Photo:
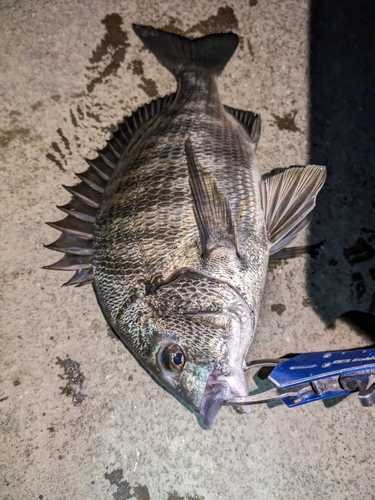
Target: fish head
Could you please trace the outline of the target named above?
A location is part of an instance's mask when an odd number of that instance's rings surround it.
[[[173,317],[164,317],[153,322],[153,328],[154,334],[152,351],[145,362],[148,369],[166,389],[200,415],[206,427],[212,428],[223,404],[235,397],[248,396],[248,391],[243,369],[243,365],[249,342],[241,342],[240,323],[232,316],[224,313],[214,314],[208,313],[196,315],[177,315]]]

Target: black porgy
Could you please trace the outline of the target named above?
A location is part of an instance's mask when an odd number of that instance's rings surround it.
[[[92,282],[107,321],[139,361],[171,392],[200,414],[206,426],[212,428],[222,405],[235,397],[246,396],[248,392],[243,370],[246,356],[255,331],[270,255],[281,253],[308,224],[317,195],[325,181],[325,168],[320,166],[294,167],[262,180],[255,153],[260,135],[261,122],[259,115],[222,105],[218,91],[217,79],[238,46],[238,36],[232,33],[216,34],[190,39],[145,26],[133,25],[134,30],[143,43],[177,79],[177,93],[157,99],[135,111],[121,126],[96,160],[88,160],[89,168],[79,176],[81,183],[67,189],[73,196],[69,203],[59,208],[67,214],[66,218],[50,225],[63,232],[58,240],[47,247],[65,254],[59,262],[47,267],[51,269],[77,271],[67,284],[81,285]]]

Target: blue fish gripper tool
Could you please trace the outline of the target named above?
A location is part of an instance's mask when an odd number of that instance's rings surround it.
[[[289,407],[293,407],[312,402],[339,396],[344,396],[357,391],[360,402],[364,407],[369,407],[375,404],[375,348],[340,351],[318,352],[300,354],[290,358],[270,359],[249,362],[245,365],[244,371],[256,368],[274,367],[268,378],[276,387],[262,393],[252,394],[246,397],[236,397],[224,404],[238,406],[265,403],[280,400]]]

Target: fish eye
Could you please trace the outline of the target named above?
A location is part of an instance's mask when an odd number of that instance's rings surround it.
[[[180,372],[183,368],[185,363],[185,355],[182,349],[179,345],[175,344],[171,344],[166,347],[162,352],[160,358],[163,366],[166,370],[171,372],[176,373]]]

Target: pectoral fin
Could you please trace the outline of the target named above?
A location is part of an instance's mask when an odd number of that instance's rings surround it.
[[[323,245],[324,241],[323,239],[320,243],[303,246],[283,248],[270,256],[269,261],[270,265],[272,263],[278,262],[282,260],[286,260],[308,254],[314,259],[319,253],[319,248]]]
[[[190,139],[187,139],[185,143],[185,150],[187,158],[189,176],[189,180],[194,206],[194,210],[202,247],[202,255],[205,259],[213,249],[219,247],[231,247],[236,249],[235,227],[233,221],[230,207],[228,201],[218,188],[214,179],[208,174],[204,173],[195,156],[192,147]]]
[[[310,165],[306,167],[293,167],[288,169],[283,172],[270,177],[262,181],[261,195],[267,230],[270,247],[270,255],[274,254],[279,251],[293,241],[299,232],[307,226],[310,220],[310,213],[315,206],[316,202],[316,197],[323,185],[326,177],[326,169],[322,166]]]

